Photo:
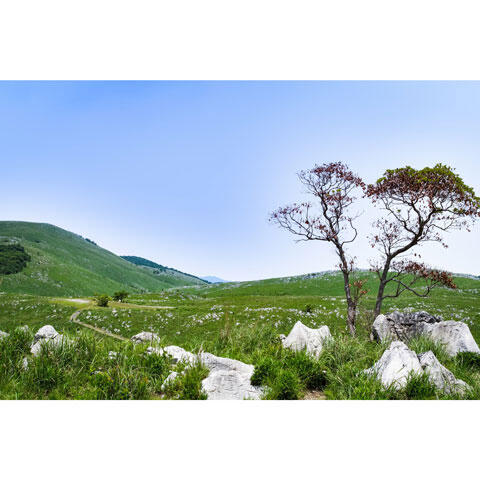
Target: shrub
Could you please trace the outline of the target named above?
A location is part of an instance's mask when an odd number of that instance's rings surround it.
[[[6,245],[0,245],[0,275],[6,275],[18,273],[22,271],[27,265],[31,258],[25,251],[24,247],[18,244],[8,244]]]
[[[313,309],[312,305],[310,304],[306,304],[303,310],[306,313],[312,313]]]
[[[95,295],[94,299],[98,307],[107,307],[109,302],[111,299],[108,295],[104,294],[98,294],[96,295]]]
[[[123,290],[121,291],[115,292],[113,295],[113,300],[118,302],[122,302],[128,297],[129,293]]]

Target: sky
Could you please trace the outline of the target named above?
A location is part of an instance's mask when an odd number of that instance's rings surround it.
[[[0,219],[51,223],[94,240],[101,246],[119,255],[137,255],[195,275],[214,275],[229,280],[249,280],[302,274],[332,269],[338,263],[330,246],[322,242],[295,242],[293,237],[268,222],[269,213],[282,205],[307,199],[296,175],[298,171],[334,161],[343,161],[368,182],[374,182],[387,169],[409,165],[418,168],[442,162],[451,166],[480,194],[480,82],[0,82]],[[455,272],[480,275],[480,256],[475,253],[480,242],[480,224],[471,231],[447,234],[448,251],[432,243],[420,250],[426,263]],[[351,251],[362,268],[377,256],[366,241],[376,212],[362,201],[358,202],[360,238]]]

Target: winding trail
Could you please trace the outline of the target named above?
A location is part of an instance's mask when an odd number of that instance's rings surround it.
[[[96,332],[115,339],[123,341],[127,341],[130,340],[126,338],[109,332],[105,330],[86,323],[80,321],[78,318],[81,313],[83,309],[80,309],[73,313],[70,318],[71,321],[86,328],[88,328]]]

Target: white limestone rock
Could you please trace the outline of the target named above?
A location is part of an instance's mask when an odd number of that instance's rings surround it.
[[[178,363],[183,362],[188,364],[193,365],[197,362],[197,357],[195,354],[191,353],[180,347],[171,345],[173,346],[168,346],[162,349],[161,350],[173,358],[174,363]]]
[[[153,343],[158,342],[160,341],[160,337],[154,333],[150,332],[139,332],[141,333],[135,335],[131,337],[131,341],[132,341],[137,344],[144,343]]]
[[[166,387],[173,383],[178,376],[180,374],[177,372],[171,372],[162,384],[161,389],[165,391]]]
[[[451,372],[440,363],[432,351],[429,351],[418,356],[422,369],[428,374],[430,379],[437,389],[441,390],[447,393],[464,393],[468,386],[465,382],[456,378],[452,372]]]
[[[423,370],[416,354],[412,351],[401,341],[394,341],[384,353],[378,362],[371,368],[365,371],[367,374],[371,374],[376,376],[386,388],[392,386],[396,389],[400,389],[406,386],[408,377],[411,373],[422,374]]]
[[[0,331],[0,340],[1,340],[8,337],[10,335],[6,332]]]
[[[306,326],[299,320],[294,326],[290,333],[282,342],[284,348],[288,348],[297,351],[301,351],[305,349],[307,353],[315,356],[319,356],[326,341],[331,340],[332,337],[328,326],[323,326],[318,329],[312,329]]]
[[[434,341],[443,345],[449,355],[454,356],[461,352],[471,352],[480,354],[480,350],[472,335],[468,326],[464,322],[448,321],[437,323],[424,326],[424,334],[428,336]]]
[[[247,399],[256,400],[260,399],[263,394],[263,388],[251,386],[251,377],[254,371],[254,366],[235,360],[216,356],[209,353],[201,353],[199,356],[200,361],[210,370],[209,376],[202,381],[202,386],[209,400],[243,400]]]
[[[390,327],[390,323],[385,315],[379,315],[375,320],[372,327],[372,333],[373,339],[380,341],[384,341],[389,339],[394,341],[397,337]]]
[[[407,342],[411,339],[422,335],[430,338],[435,342],[443,344],[450,356],[454,356],[461,352],[467,352],[480,353],[480,349],[474,339],[468,326],[464,322],[450,321],[444,321],[439,317],[432,316],[426,312],[405,313],[394,312],[386,316],[381,314],[374,322],[372,328],[372,337],[378,341],[397,340]]]
[[[31,353],[35,358],[41,353],[43,345],[48,344],[49,348],[51,347],[56,348],[62,346],[65,341],[64,336],[57,333],[56,337],[51,337],[43,338],[38,341],[32,345],[31,349]]]
[[[45,325],[38,330],[34,337],[34,343],[35,343],[43,339],[49,339],[57,337],[59,334],[52,325]]]

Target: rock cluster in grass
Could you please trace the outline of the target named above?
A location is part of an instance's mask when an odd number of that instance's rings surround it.
[[[160,337],[156,334],[151,332],[140,332],[140,333],[133,336],[132,335],[131,341],[137,344],[144,343],[153,343],[158,342],[160,341]]]
[[[402,341],[394,341],[384,353],[378,362],[371,368],[364,372],[370,375],[375,375],[382,383],[387,388],[392,387],[396,389],[401,389],[406,386],[409,378],[412,374],[421,375],[426,373],[436,388],[448,394],[462,394],[468,386],[465,382],[456,378],[453,374],[440,363],[432,351],[418,355],[407,347]]]
[[[308,354],[318,357],[322,350],[325,343],[333,338],[328,327],[329,326],[323,326],[317,329],[312,329],[306,326],[299,320],[294,326],[287,337],[282,337],[282,343],[284,347],[296,351],[306,350]]]
[[[64,337],[56,331],[54,327],[50,325],[46,325],[38,330],[34,337],[34,341],[31,347],[31,352],[34,357],[38,356],[41,352],[43,345],[56,346],[62,345],[64,341]]]
[[[198,363],[203,364],[209,371],[209,376],[202,381],[202,389],[206,393],[209,400],[231,400],[260,399],[263,393],[262,388],[251,386],[251,379],[255,367],[236,360],[220,357],[204,352],[197,355],[187,351],[180,347],[171,345],[163,348],[148,347],[147,354],[154,354],[161,355],[168,354],[172,359],[174,363],[184,363],[188,366],[193,366]],[[163,387],[175,380],[180,373],[172,371],[165,381]]]
[[[240,400],[247,399],[256,400],[260,399],[263,394],[263,388],[251,385],[251,378],[254,372],[254,366],[235,360],[216,356],[209,353],[200,353],[199,358],[200,362],[208,368],[210,372],[207,378],[202,381],[202,387],[207,395],[209,400]]]
[[[377,341],[396,340],[407,342],[412,339],[423,335],[444,346],[449,355],[454,356],[461,352],[467,352],[480,353],[480,349],[474,339],[468,326],[464,322],[450,321],[442,321],[441,318],[432,316],[425,312],[407,313],[394,312],[388,315],[381,315],[376,318],[372,328],[372,335]]]

